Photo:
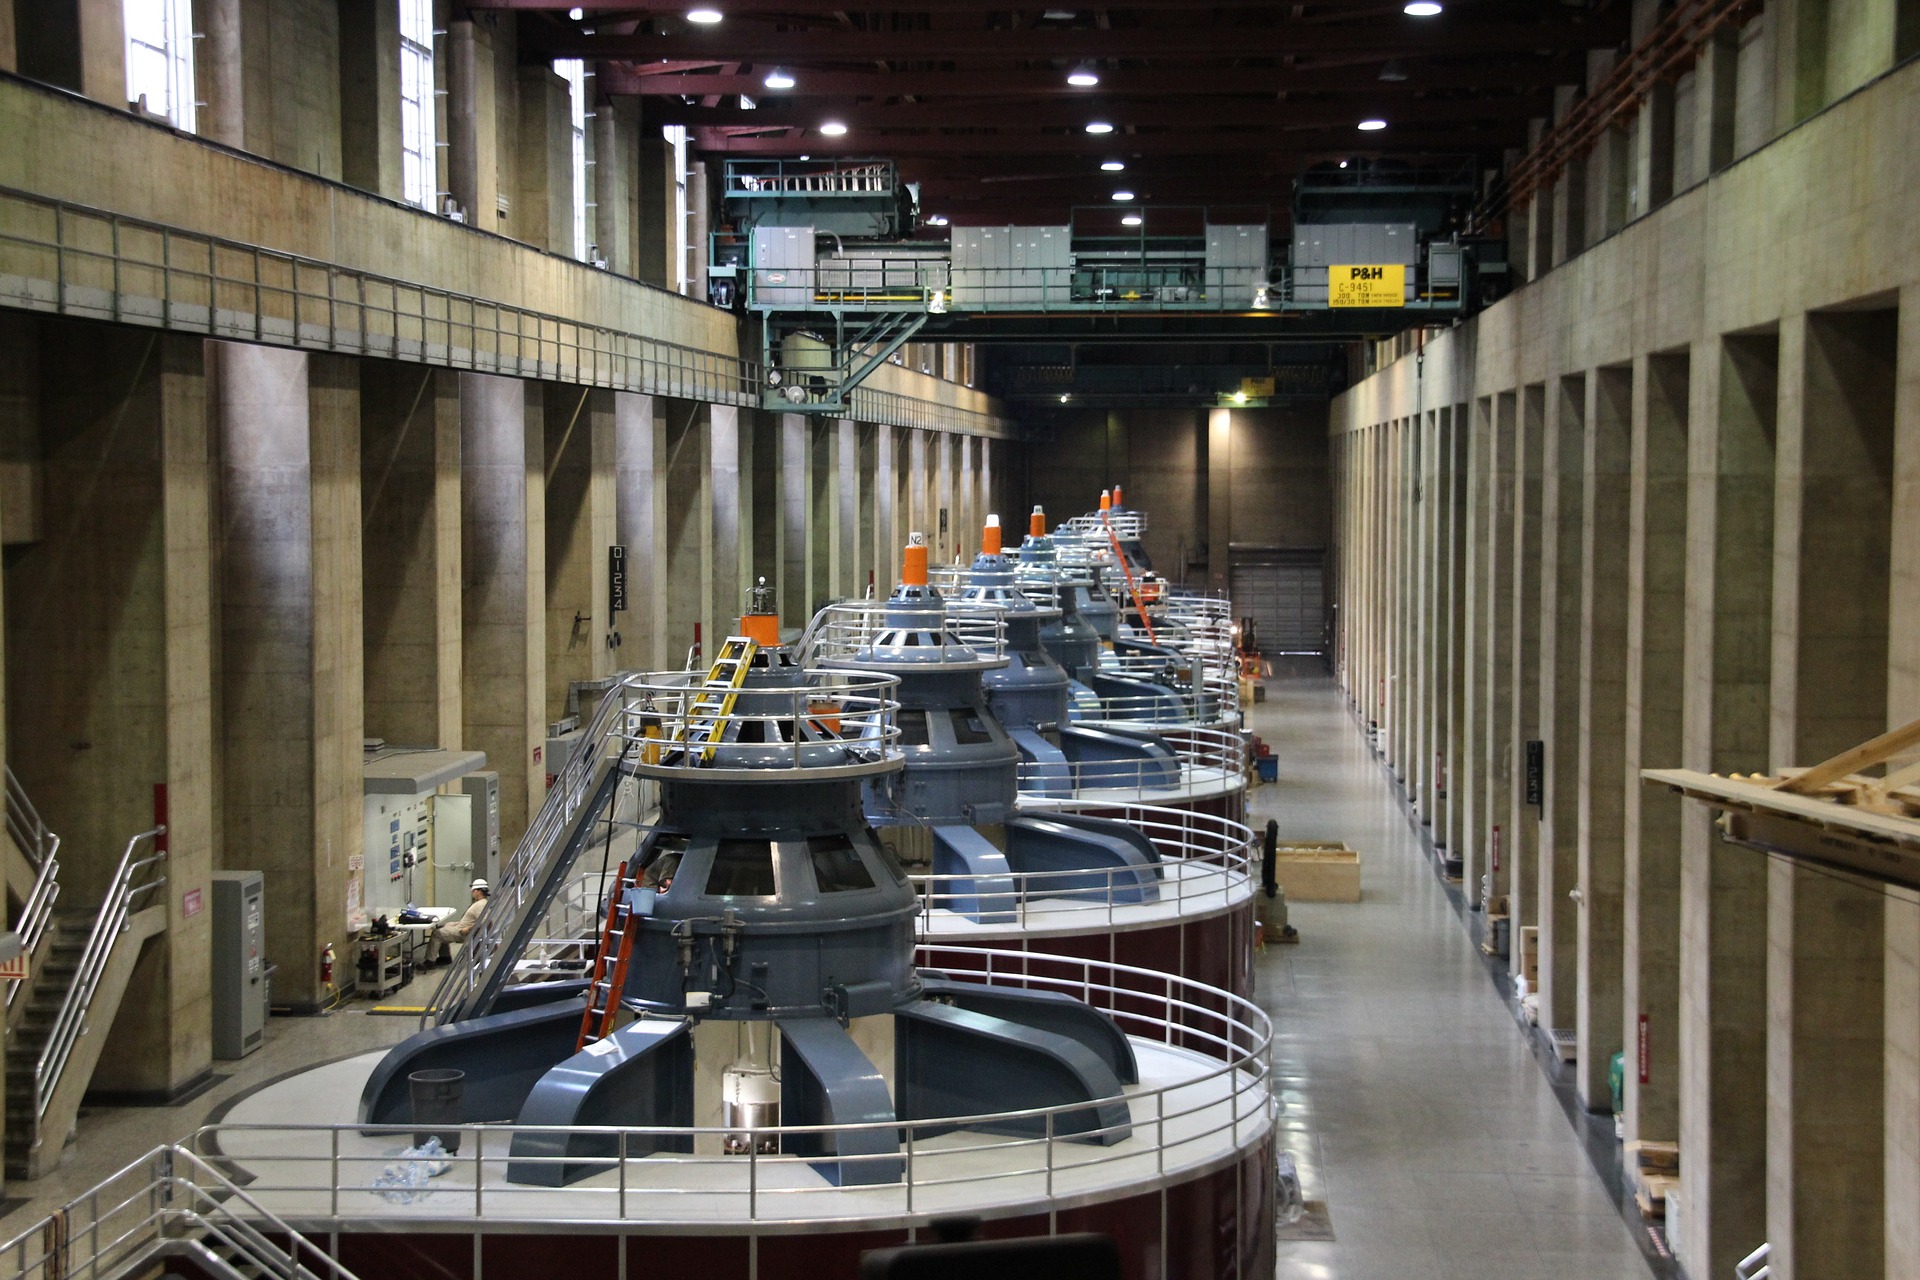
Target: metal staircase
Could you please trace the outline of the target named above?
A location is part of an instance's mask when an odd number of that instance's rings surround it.
[[[763,327],[764,358],[768,376],[761,407],[772,412],[848,413],[852,392],[926,326],[929,317],[925,311],[884,310],[865,316],[850,316],[839,310],[827,318],[811,311],[771,313]],[[787,351],[786,338],[799,334],[822,343],[817,352]]]
[[[8,992],[9,1037],[6,1052],[6,1111],[5,1160],[8,1176],[36,1178],[56,1167],[145,942],[166,929],[166,908],[153,894],[167,879],[151,869],[166,858],[164,849],[138,855],[166,832],[162,826],[131,837],[98,909],[92,915],[52,912],[49,892],[30,978]]]
[[[225,1280],[357,1280],[354,1274],[191,1151],[181,1146],[160,1146],[0,1245],[0,1280],[141,1280],[186,1274]]]

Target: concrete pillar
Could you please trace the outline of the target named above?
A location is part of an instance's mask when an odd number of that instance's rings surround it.
[[[1756,976],[1767,971],[1767,939],[1757,925],[1768,913],[1766,860],[1722,841],[1708,809],[1687,804],[1681,818],[1680,1130],[1683,1227],[1676,1249],[1690,1275],[1723,1275],[1766,1238],[1767,992]],[[1725,773],[1766,770],[1773,572],[1775,435],[1779,344],[1774,334],[1721,338],[1695,365],[1690,393],[1683,727],[1684,767]]]
[[[752,553],[752,511],[745,498],[752,492],[753,472],[754,415],[729,405],[706,406],[704,426],[706,464],[703,478],[707,516],[703,557],[706,596],[703,610],[707,639],[706,660],[710,662],[720,640],[733,633],[742,609]]]
[[[803,625],[811,610],[814,595],[811,585],[811,550],[813,542],[814,472],[813,430],[809,417],[799,414],[778,415],[779,455],[776,520],[778,576],[776,580],[783,625]]]
[[[462,374],[461,379],[463,620],[463,748],[482,751],[501,778],[501,849],[512,850],[545,797],[546,606],[544,393],[540,384],[490,375]]]
[[[872,558],[868,565],[868,585],[876,598],[885,598],[896,580],[896,568],[900,542],[899,529],[902,519],[899,509],[900,471],[897,459],[899,440],[894,428],[879,423],[873,429],[872,548]]]
[[[1636,365],[1629,520],[1623,838],[1623,939],[1622,1040],[1628,1054],[1624,1100],[1625,1132],[1628,1139],[1675,1140],[1678,1134],[1680,828],[1683,802],[1673,793],[1641,785],[1641,769],[1677,766],[1682,757],[1683,642],[1685,607],[1689,361],[1685,354],[1646,356]]]
[[[1471,532],[1469,505],[1470,413],[1465,403],[1441,410],[1450,478],[1447,487],[1447,705],[1443,757],[1437,764],[1436,792],[1444,808],[1444,832],[1436,831],[1436,843],[1451,852],[1464,847],[1465,821],[1461,776],[1468,754],[1469,731],[1468,666],[1470,619],[1468,604],[1468,549]]]
[[[351,358],[310,355],[266,347],[219,344],[218,416],[221,445],[224,860],[227,866],[265,871],[268,954],[280,967],[275,996],[297,1007],[322,1008],[333,999],[317,972],[321,948],[330,942],[344,956],[363,831],[363,717],[359,372]]]
[[[1490,507],[1494,490],[1489,476],[1493,459],[1494,409],[1492,397],[1480,397],[1471,413],[1465,528],[1465,571],[1461,600],[1464,682],[1458,755],[1453,759],[1449,784],[1461,812],[1461,823],[1449,850],[1464,868],[1477,850],[1484,850],[1491,826],[1485,807],[1485,762],[1489,752],[1486,718],[1488,657],[1485,618],[1491,591],[1489,568],[1490,545],[1496,518]],[[1475,884],[1467,892],[1478,892]]]
[[[456,373],[365,359],[360,362],[362,417],[361,503],[363,572],[364,717],[366,734],[398,744],[459,748],[463,729],[461,674],[461,541],[459,380]]]
[[[1494,416],[1490,438],[1488,507],[1491,523],[1486,559],[1485,668],[1482,677],[1486,693],[1482,787],[1477,798],[1486,816],[1484,845],[1463,851],[1464,886],[1470,903],[1481,902],[1481,877],[1490,873],[1492,894],[1505,892],[1512,840],[1510,826],[1519,746],[1515,733],[1513,688],[1515,624],[1513,614],[1517,593],[1513,585],[1518,400],[1515,392],[1503,392],[1494,397]]]
[[[1550,266],[1557,266],[1581,251],[1587,243],[1586,215],[1587,211],[1586,158],[1572,158],[1551,190]],[[1578,98],[1580,91],[1576,86],[1558,86],[1554,92],[1554,118],[1556,122],[1564,118]]]
[[[1633,156],[1634,161],[1627,215],[1629,219],[1644,216],[1670,198],[1674,187],[1675,105],[1674,85],[1663,80],[1650,86],[1634,125]]]
[[[1542,464],[1542,497],[1540,701],[1544,748],[1544,808],[1541,819],[1538,871],[1539,1025],[1548,1030],[1576,1030],[1579,916],[1569,892],[1578,887],[1580,640],[1583,588],[1584,420],[1587,404],[1583,375],[1571,375],[1549,387]]]
[[[1739,41],[1738,30],[1723,27],[1703,45],[1695,64],[1694,113],[1689,125],[1693,131],[1693,170],[1687,180],[1700,181],[1730,164],[1734,157]]]
[[[617,624],[610,614],[609,546],[617,541],[614,392],[548,384],[544,388],[544,421],[551,425],[544,439],[545,585],[545,719],[556,722],[566,714],[571,683],[603,679],[621,665],[608,641]]]
[[[20,74],[66,88],[109,106],[123,109],[128,105],[125,76],[126,40],[124,22],[124,0],[35,0],[14,6],[12,31],[14,52]]]
[[[342,179],[348,184],[392,200],[405,200],[402,166],[402,131],[399,74],[400,57],[399,8],[392,0],[341,0],[339,7],[340,39],[339,77],[340,81]]]
[[[244,81],[242,59],[242,0],[194,0],[194,15],[202,37],[195,49],[195,71],[198,90],[203,100],[196,111],[197,132],[206,139],[239,148],[245,144]]]
[[[706,628],[709,567],[707,560],[707,532],[712,520],[708,456],[707,405],[670,399],[664,404],[664,462],[662,568],[667,592],[663,643],[666,668],[677,669],[683,665],[699,631],[703,659],[710,659],[717,651],[715,640]]]
[[[674,260],[677,242],[674,220],[676,178],[673,151],[663,139],[659,125],[647,119],[643,110],[635,149],[636,161],[632,185],[635,201],[633,274],[637,279],[666,288],[676,288],[679,271]]]
[[[42,518],[30,542],[9,546],[4,583],[6,756],[44,819],[63,836],[61,911],[88,912],[98,903],[128,837],[153,825],[156,808],[164,808],[169,829],[164,906],[168,929],[146,947],[94,1078],[98,1091],[167,1099],[206,1076],[210,1061],[208,914],[185,911],[188,894],[205,901],[215,845],[208,427],[204,343],[188,337],[18,317],[7,328],[12,374],[24,375],[6,408],[35,425]]]
[[[1599,135],[1586,161],[1586,187],[1590,203],[1585,221],[1585,237],[1575,243],[1583,247],[1611,236],[1626,224],[1629,208],[1629,188],[1632,176],[1631,134],[1626,127],[1610,126]],[[1596,94],[1611,75],[1618,60],[1616,50],[1589,50],[1587,57],[1587,93]]]
[[[1232,523],[1232,413],[1225,409],[1210,409],[1207,413],[1206,437],[1207,505],[1206,515],[1208,567],[1207,590],[1226,591],[1230,585],[1230,547]],[[1370,689],[1361,688],[1361,706],[1367,709],[1362,719],[1373,720],[1377,703]],[[1371,447],[1372,432],[1365,432],[1354,441],[1357,454]],[[1371,543],[1363,537],[1360,546],[1363,553],[1370,553]],[[1364,661],[1361,670],[1363,675],[1371,675],[1370,661]],[[1050,513],[1056,521],[1076,513]],[[1370,464],[1361,471],[1361,477],[1371,477],[1372,471]],[[1356,517],[1371,507],[1356,508]],[[1370,638],[1370,631],[1363,630],[1360,635]]]
[[[17,50],[14,13],[11,4],[0,5],[0,72],[13,73],[17,71]]]
[[[628,557],[629,611],[613,618],[621,642],[616,651],[616,666],[655,670],[678,668],[683,654],[674,652],[668,619],[669,546],[667,481],[669,472],[665,406],[670,403],[648,395],[614,392],[614,479],[617,541],[626,547]]]
[[[1540,844],[1540,813],[1528,800],[1524,784],[1527,743],[1542,738],[1540,706],[1540,615],[1543,470],[1546,388],[1539,383],[1521,389],[1515,442],[1515,497],[1510,539],[1513,567],[1511,577],[1511,693],[1518,782],[1511,789],[1507,822],[1509,935],[1535,918]],[[1510,944],[1509,959],[1517,974],[1521,950]]]
[[[1920,1272],[1920,1129],[1920,893],[1894,889],[1885,903],[1885,1242],[1887,1278]],[[1888,723],[1898,725],[1920,717],[1920,287],[1909,286],[1901,292],[1895,392],[1890,581]]]
[[[497,96],[491,31],[483,33],[470,18],[449,23],[447,45],[450,55],[447,77],[448,167],[449,193],[464,212],[469,224],[488,231],[502,230],[496,204],[499,190]]]
[[[518,101],[516,185],[509,216],[502,221],[501,232],[564,257],[574,257],[572,144],[569,87],[549,65],[521,66],[517,73]]]
[[[632,274],[632,182],[635,158],[635,146],[629,114],[638,110],[631,100],[602,99],[596,107],[592,125],[594,161],[590,182],[593,198],[593,239],[609,270],[619,274]]]
[[[1603,367],[1587,378],[1588,407],[1584,451],[1578,774],[1579,980],[1576,1021],[1578,1061],[1577,1092],[1588,1110],[1611,1112],[1609,1060],[1621,1047],[1624,746],[1628,550],[1625,536],[1629,524],[1631,425],[1634,390],[1631,368]]]

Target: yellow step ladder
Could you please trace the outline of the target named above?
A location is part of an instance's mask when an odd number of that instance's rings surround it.
[[[753,639],[737,636],[726,639],[706,679],[688,705],[685,722],[676,734],[676,740],[685,743],[690,753],[698,747],[702,764],[711,763],[723,738],[738,696],[758,647]]]

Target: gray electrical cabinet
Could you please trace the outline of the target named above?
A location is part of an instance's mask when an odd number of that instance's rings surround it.
[[[269,999],[265,955],[263,874],[258,871],[218,871],[212,873],[212,1047],[214,1058],[239,1059],[258,1049],[263,1041]]]
[[[472,799],[471,810],[472,831],[470,847],[473,864],[473,877],[482,877],[497,885],[500,867],[501,848],[500,831],[500,785],[498,772],[481,771],[461,776],[458,789]],[[465,902],[464,891],[455,900]]]
[[[1328,267],[1335,265],[1364,265],[1397,264],[1405,265],[1405,302],[1416,300],[1416,266],[1420,252],[1417,227],[1413,224],[1332,223],[1296,226],[1294,233],[1292,288],[1295,301],[1325,304],[1328,300]]]
[[[1205,287],[1210,298],[1224,300],[1231,307],[1250,306],[1256,290],[1268,282],[1269,234],[1266,224],[1209,224],[1206,229]]]
[[[815,288],[815,231],[813,227],[756,226],[751,233],[751,260],[754,273],[752,297],[761,306],[804,307],[813,304]]]

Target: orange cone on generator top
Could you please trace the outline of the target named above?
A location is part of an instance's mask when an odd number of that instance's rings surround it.
[[[1119,484],[1115,484],[1112,488],[1112,506],[1117,508],[1124,505],[1122,488]]]
[[[1045,513],[1041,506],[1036,505],[1030,515],[1029,536],[1036,538],[1040,538],[1046,535],[1047,530]]]
[[[921,534],[911,534],[912,540],[904,550],[902,574],[902,584],[908,586],[926,586],[929,581],[929,552]]]
[[[999,556],[1003,549],[1002,531],[997,514],[988,516],[983,531],[981,549],[982,554],[988,556]]]
[[[1107,490],[1103,490],[1100,499],[1099,509],[1103,512],[1109,511],[1113,505],[1113,501],[1111,491]]]

